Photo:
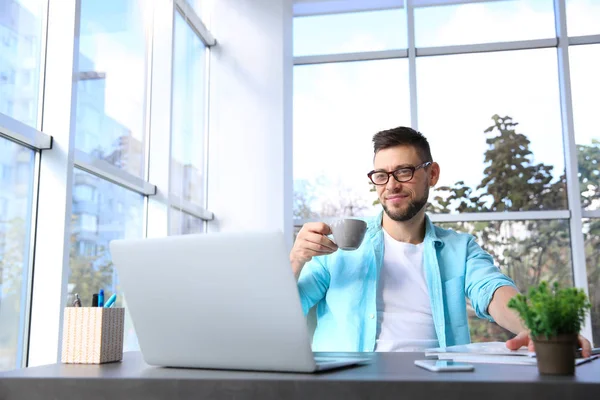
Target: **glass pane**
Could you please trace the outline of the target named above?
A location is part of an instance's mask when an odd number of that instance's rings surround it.
[[[48,0],[0,0],[0,112],[35,128],[38,128],[38,102],[41,60],[40,59],[41,52],[42,22],[45,4]]]
[[[543,279],[552,282],[558,281],[562,286],[573,286],[573,281],[571,257],[569,224],[567,220],[530,220],[526,221],[492,221],[449,223],[437,224],[442,227],[472,234],[477,238],[477,242],[492,256],[503,273],[512,278],[521,292],[526,292],[530,286],[539,284]],[[504,341],[515,335],[495,324],[476,317],[474,311],[469,307],[469,320],[472,342],[489,341]]]
[[[76,147],[81,150],[104,160],[138,177],[144,177],[145,143],[146,58],[145,23],[150,20],[151,2],[132,0],[114,0],[106,1],[82,0],[81,5],[81,22],[79,67],[77,91]]]
[[[390,10],[298,17],[294,18],[294,56],[325,54],[332,54],[397,49],[407,48],[406,18],[404,9],[391,9]]]
[[[119,286],[118,275],[112,264],[109,248],[110,241],[115,239],[143,237],[143,196],[106,181],[98,177],[76,169],[73,180],[74,190],[71,227],[70,270],[68,289],[70,304],[75,293],[79,294],[83,306],[91,306],[92,295],[104,288],[106,298],[117,292],[116,306],[125,308],[123,296]],[[138,350],[137,339],[126,307],[125,334],[124,350]],[[93,191],[96,195],[82,198],[78,197],[79,187],[85,188],[81,191]]]
[[[200,206],[204,206],[204,133],[205,67],[205,47],[197,35],[184,20],[179,13],[176,13],[174,47],[173,86],[171,172],[171,193],[177,195],[180,199],[192,202]]]
[[[556,55],[555,49],[534,50],[417,58],[417,69],[419,104],[419,128],[429,140],[434,160],[441,164],[441,178],[429,200],[435,205],[429,211],[438,212],[546,210],[567,209]]]
[[[600,346],[600,219],[583,219],[583,230],[585,241],[585,249],[587,269],[587,275],[589,290],[590,301],[592,305],[591,313],[592,323],[593,342],[596,348]]]
[[[486,2],[479,1],[468,4],[448,5],[432,7],[420,7],[415,9],[415,38],[417,47],[457,45],[513,41],[552,38],[556,36],[554,23],[553,0],[491,0]]]
[[[600,34],[600,1],[596,0],[567,0],[567,31],[570,36],[578,36]]]
[[[204,232],[204,221],[187,213],[177,209],[172,208],[170,218],[170,235],[198,234]]]
[[[600,90],[600,76],[597,72],[600,68],[600,45],[587,45],[583,46],[571,46],[569,50],[570,56],[573,108],[576,141],[578,150],[578,160],[580,179],[581,200],[584,208],[591,210],[600,210],[600,129],[597,123],[597,115],[600,108],[600,98],[598,94]]]
[[[24,332],[28,325],[25,319],[27,298],[28,267],[29,261],[31,214],[33,197],[34,167],[34,155],[33,151],[0,137],[0,370],[7,370],[21,367]]]
[[[370,192],[371,185],[366,175],[373,167],[372,136],[379,131],[403,125],[410,126],[410,110],[407,59],[401,59],[325,64],[294,67],[294,218],[309,218],[330,216],[375,214],[379,210],[371,205],[377,197],[374,192]]]

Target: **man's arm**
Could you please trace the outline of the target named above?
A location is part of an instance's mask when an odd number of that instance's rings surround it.
[[[307,223],[302,228],[297,237],[293,248],[290,254],[290,261],[293,273],[297,281],[297,285],[300,298],[304,313],[307,314],[310,308],[317,303],[324,297],[329,286],[330,277],[329,272],[324,264],[325,260],[319,260],[320,256],[324,256],[332,253],[337,250],[337,245],[330,240],[326,235],[331,233],[330,227],[323,223]]]
[[[297,286],[304,314],[306,315],[312,307],[324,298],[330,283],[330,276],[328,270],[318,258],[315,258],[307,263],[302,270],[298,279]]]
[[[495,321],[499,325],[515,334],[514,338],[509,339],[506,343],[507,348],[513,350],[517,350],[523,346],[527,346],[529,351],[534,351],[533,341],[530,340],[528,329],[523,324],[516,312],[508,308],[508,303],[511,298],[515,296],[518,292],[513,286],[501,286],[495,291],[488,307],[488,312]]]
[[[471,301],[471,305],[479,318],[483,318],[498,323],[502,326],[514,332],[519,331],[520,322],[517,315],[510,316],[511,310],[506,307],[509,298],[517,292],[516,286],[512,280],[501,272],[499,268],[494,265],[494,261],[490,254],[484,251],[476,242],[474,237],[471,237],[468,243],[467,254],[465,284],[466,294]],[[502,320],[502,322],[496,321],[497,316]]]
[[[473,238],[469,241],[466,268],[466,292],[476,313],[479,317],[493,320],[501,326],[516,334],[516,336],[505,343],[509,349],[515,350],[526,345],[530,351],[534,351],[534,345],[529,335],[529,331],[525,328],[517,314],[512,310],[508,308],[508,301],[518,293],[513,281],[499,271],[494,265],[492,257],[479,246]],[[582,357],[589,357],[591,353],[591,343],[579,334],[579,344],[582,349]]]
[[[491,301],[488,307],[488,312],[493,318],[497,324],[510,331],[515,334],[517,334],[526,330],[520,318],[515,311],[508,307],[508,303],[511,298],[515,296],[518,292],[513,286],[500,286],[494,293]]]

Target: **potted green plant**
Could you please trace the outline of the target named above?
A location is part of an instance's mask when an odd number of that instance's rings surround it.
[[[530,332],[531,337],[534,342],[539,374],[560,375],[573,375],[575,371],[575,355],[578,345],[578,336],[584,321],[585,315],[591,306],[584,291],[573,287],[561,288],[557,282],[550,287],[547,282],[543,281],[537,286],[531,287],[526,295],[519,294],[512,298],[508,304],[509,308],[516,310]]]

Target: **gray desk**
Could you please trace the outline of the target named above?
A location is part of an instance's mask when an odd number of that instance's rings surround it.
[[[306,399],[310,400],[329,399],[353,400],[357,399],[398,400],[402,399],[461,400],[586,399],[600,399],[600,360],[577,366],[576,377],[540,377],[535,366],[518,366],[477,364],[475,372],[445,373],[434,373],[415,367],[412,360],[422,357],[422,353],[389,353],[368,355],[373,358],[370,364],[346,369],[315,374],[267,373],[159,368],[146,365],[139,353],[126,353],[122,363],[98,365],[68,365],[58,364],[0,373],[0,400],[23,399],[33,400],[42,399],[170,399],[286,399]]]

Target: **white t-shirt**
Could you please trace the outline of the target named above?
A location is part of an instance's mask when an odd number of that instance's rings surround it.
[[[377,287],[377,337],[375,351],[422,351],[426,348],[439,346],[433,320],[429,294],[424,271],[423,252],[423,243],[417,245],[396,241],[384,229],[384,258]]]

